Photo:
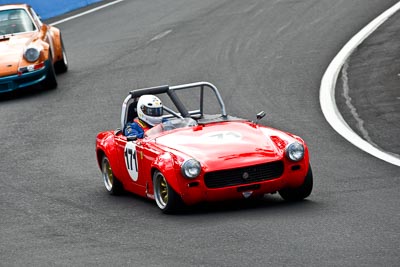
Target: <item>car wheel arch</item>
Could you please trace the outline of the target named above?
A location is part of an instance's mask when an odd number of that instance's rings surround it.
[[[152,190],[154,190],[153,178],[154,174],[156,171],[160,172],[164,176],[168,183],[176,193],[180,195],[181,190],[179,185],[178,178],[176,174],[175,164],[171,157],[171,164],[167,164],[166,165],[164,161],[155,161],[155,163],[160,163],[158,164],[153,164],[151,167],[151,171],[150,175],[151,179],[150,178],[152,187],[151,185]]]
[[[38,40],[40,41],[36,44],[41,47],[42,47],[43,54],[44,52],[47,60],[49,58],[50,54],[52,54],[51,48],[50,44],[42,40]]]
[[[115,174],[112,167],[109,159],[106,154],[102,154],[101,163],[100,162],[100,167],[102,174],[103,182],[106,189],[111,195],[120,195],[125,191],[124,186],[119,179]]]
[[[100,147],[102,148],[97,148],[96,152],[97,158],[98,163],[101,168],[102,159],[105,155],[107,157],[112,168],[117,176],[117,177],[121,177],[119,169],[119,165],[117,159],[113,154],[112,151],[108,151],[107,148],[108,147]]]
[[[100,168],[101,168],[102,158],[106,155],[104,151],[100,149],[99,148],[96,152],[97,161]]]

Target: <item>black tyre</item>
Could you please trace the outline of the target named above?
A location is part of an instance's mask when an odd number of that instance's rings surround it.
[[[53,64],[51,62],[48,71],[46,77],[42,82],[42,86],[46,89],[53,89],[57,88],[57,83],[55,71]],[[52,57],[50,56],[49,60],[52,62]]]
[[[183,203],[180,197],[170,186],[161,172],[157,171],[153,174],[154,195],[157,205],[164,214],[173,213],[179,211],[182,207]]]
[[[306,175],[304,182],[300,187],[294,188],[286,188],[279,191],[280,196],[284,199],[288,201],[298,201],[302,200],[306,198],[311,194],[313,186],[313,176],[312,172],[311,165],[309,165],[309,169]]]
[[[68,61],[67,56],[64,45],[63,40],[61,34],[60,36],[60,40],[62,48],[62,54],[63,58],[55,63],[54,68],[55,66],[55,72],[59,74],[59,73],[63,73],[67,72],[68,68]]]
[[[112,195],[118,195],[122,194],[124,190],[123,187],[122,183],[115,177],[111,168],[111,166],[107,157],[103,156],[101,163],[102,176],[105,187],[108,192]]]

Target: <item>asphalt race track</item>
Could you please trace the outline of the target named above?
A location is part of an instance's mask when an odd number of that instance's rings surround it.
[[[336,101],[341,112],[353,129],[360,136],[374,145],[379,147],[389,153],[400,155],[400,142],[395,141],[400,135],[400,93],[398,85],[400,77],[400,72],[398,67],[400,62],[400,47],[397,45],[392,45],[400,42],[400,30],[398,26],[398,22],[400,18],[400,13],[397,13],[391,17],[354,51],[351,57],[346,62],[337,84],[336,93]]]
[[[69,72],[58,77],[59,86],[57,90],[22,93],[0,100],[0,152],[0,266],[312,266],[397,266],[400,261],[400,169],[368,154],[353,146],[331,128],[322,115],[319,102],[319,89],[322,75],[332,59],[344,44],[365,25],[398,1],[392,0],[354,0],[350,1],[312,0],[294,1],[230,0],[126,0],[107,8],[57,25],[62,30],[70,65]],[[254,120],[257,112],[264,110],[268,114],[261,123],[292,132],[303,137],[309,145],[315,182],[313,192],[307,200],[294,204],[286,203],[277,195],[272,195],[259,202],[248,201],[202,205],[179,215],[163,215],[153,202],[129,194],[114,198],[105,192],[95,158],[95,136],[100,131],[119,127],[120,111],[123,100],[131,89],[166,84],[173,85],[196,81],[210,81],[220,89],[229,114]],[[370,81],[372,74],[357,70],[354,63],[347,74],[357,77],[355,82]],[[380,55],[385,55],[378,65],[383,69],[399,65],[387,59],[384,49]],[[380,34],[380,41],[388,49],[399,44]],[[370,57],[358,53],[351,62],[356,63]],[[391,139],[393,129],[383,128],[384,135]],[[393,79],[387,82],[398,91],[398,82]],[[367,110],[369,118],[377,116]],[[372,135],[379,134],[368,128]]]

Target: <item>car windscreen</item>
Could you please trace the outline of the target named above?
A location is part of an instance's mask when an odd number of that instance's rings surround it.
[[[158,134],[162,132],[168,131],[176,129],[181,128],[193,127],[198,125],[196,121],[197,120],[195,120],[191,118],[166,118],[168,119],[164,119],[162,123],[157,125],[150,129],[145,133],[145,136],[153,136]]]
[[[34,31],[37,29],[31,18],[25,9],[11,9],[9,10],[4,10],[0,11],[0,35],[4,35],[18,33]]]

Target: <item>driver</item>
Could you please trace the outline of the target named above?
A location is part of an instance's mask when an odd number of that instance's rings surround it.
[[[146,131],[156,125],[162,122],[163,108],[162,102],[157,96],[151,95],[142,95],[139,99],[137,105],[137,110],[138,116],[133,122],[129,122],[125,125],[124,132],[125,136],[132,136],[136,135],[138,139],[139,138],[143,138]]]

